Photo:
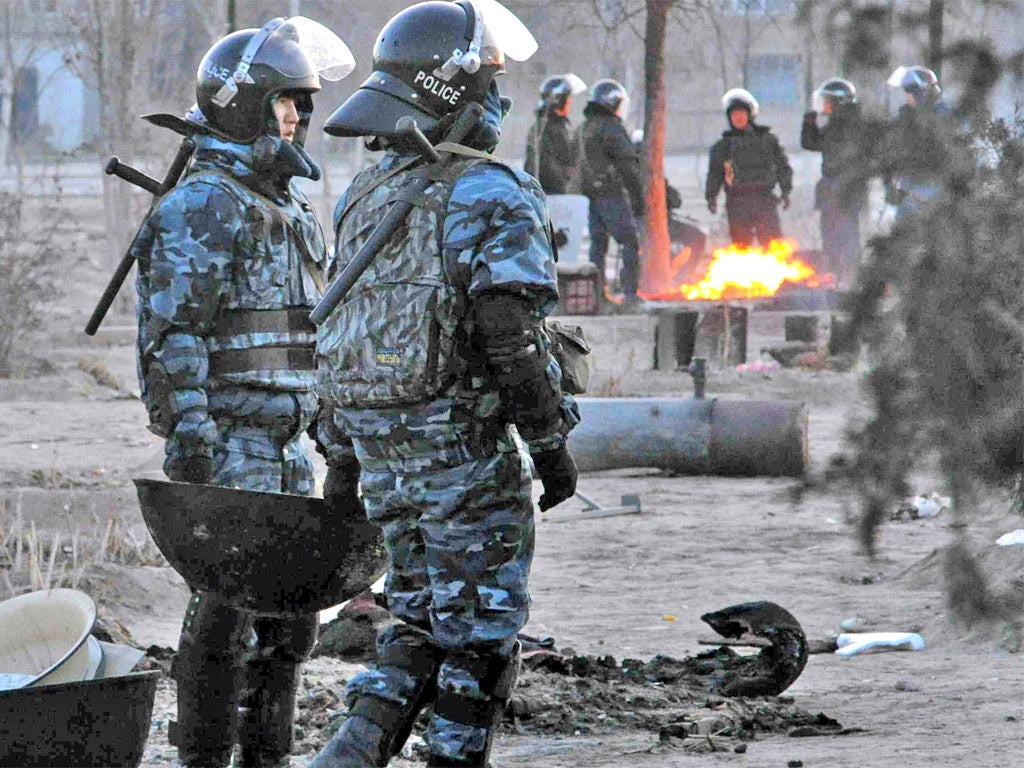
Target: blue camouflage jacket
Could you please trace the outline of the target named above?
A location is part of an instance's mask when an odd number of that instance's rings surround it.
[[[205,451],[218,439],[211,416],[245,409],[253,421],[271,421],[295,414],[262,413],[253,392],[298,393],[303,420],[309,422],[316,407],[314,370],[285,365],[270,369],[245,370],[245,360],[225,367],[215,364],[234,350],[311,346],[315,341],[315,331],[294,321],[318,302],[320,291],[315,274],[328,266],[323,234],[307,198],[295,187],[287,167],[275,167],[275,175],[254,172],[253,146],[230,143],[207,136],[197,138],[197,149],[186,177],[151,209],[131,247],[138,261],[138,371],[142,395],[151,413],[152,430],[188,447],[182,452]],[[267,310],[290,310],[289,322],[237,323],[239,317],[269,318]],[[271,141],[285,159],[295,157],[295,151],[276,138]],[[281,409],[282,398],[266,397],[263,402]],[[294,170],[309,171],[300,161]]]
[[[411,215],[408,230],[433,232],[438,239],[445,270],[466,302],[487,291],[510,291],[527,299],[532,305],[538,325],[555,307],[558,297],[554,257],[549,238],[546,198],[538,182],[523,171],[497,162],[472,162],[453,184],[441,222],[428,211],[418,208]],[[339,365],[338,344],[343,330],[337,326],[337,313],[318,329],[318,358],[321,397],[333,415],[333,433],[325,446],[329,460],[338,460],[345,450],[346,437],[385,437],[400,423],[402,439],[434,444],[442,453],[457,433],[463,432],[469,423],[478,425],[499,420],[502,409],[497,384],[475,376],[461,376],[436,399],[411,406],[364,408],[344,406],[347,372]],[[414,171],[402,171],[346,213],[346,217],[369,216],[365,225],[343,227],[341,215],[348,207],[350,192],[408,161],[410,157],[390,150],[378,165],[360,174],[336,205],[334,225],[338,238],[334,264],[339,270],[350,260],[373,223],[370,213]],[[568,395],[563,395],[564,426],[548,435],[531,436],[529,447],[538,451],[563,444],[566,431],[577,421],[575,401]],[[500,108],[488,103],[486,116],[496,136],[501,117]],[[548,377],[552,386],[560,389],[561,372],[549,353]],[[359,232],[359,236],[347,242],[343,232]],[[373,265],[359,282],[373,279]]]

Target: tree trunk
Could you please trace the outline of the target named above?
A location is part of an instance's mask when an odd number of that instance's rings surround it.
[[[664,78],[665,43],[667,19],[672,0],[647,0],[645,40],[645,111],[644,132],[645,222],[640,289],[641,294],[654,295],[671,290],[670,247],[663,164],[664,156],[667,106]]]
[[[944,0],[930,0],[928,14],[929,54],[929,66],[941,80],[943,37]]]

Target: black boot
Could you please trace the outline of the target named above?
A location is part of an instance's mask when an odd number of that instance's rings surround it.
[[[241,767],[246,768],[276,768],[286,761],[291,752],[294,740],[293,729],[297,689],[300,678],[300,665],[262,660],[249,665],[250,687],[242,701],[239,739],[241,746]],[[258,681],[252,678],[258,674]]]
[[[237,730],[239,695],[244,684],[243,647],[242,640],[248,628],[250,617],[244,612],[229,606],[222,597],[213,593],[197,592],[189,603],[179,643],[179,650],[172,663],[171,675],[177,684],[177,720],[169,724],[168,734],[170,743],[178,748],[179,760],[189,768],[222,768],[229,764]]]
[[[291,616],[257,616],[253,624],[257,642],[249,655],[246,667],[246,692],[242,699],[240,736],[242,768],[275,768],[287,762],[294,742],[293,726],[296,704],[296,694],[301,676],[301,666],[316,642],[318,619],[316,614]]]

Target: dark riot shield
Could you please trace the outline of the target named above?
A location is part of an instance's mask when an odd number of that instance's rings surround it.
[[[386,559],[379,527],[368,522],[361,509],[333,510],[320,498],[240,490],[231,488],[146,479],[134,479],[141,508],[147,526],[158,548],[192,589],[218,592],[236,606],[264,614],[309,613],[345,601],[369,587],[385,570]]]

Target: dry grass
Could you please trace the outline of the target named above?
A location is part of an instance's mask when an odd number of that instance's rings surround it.
[[[119,391],[123,389],[122,382],[107,367],[105,362],[95,357],[82,357],[77,360],[76,365],[77,369],[84,372],[95,380],[97,384]]]
[[[16,504],[13,515],[6,514],[5,505],[0,501],[0,582],[10,597],[24,592],[62,587],[77,588],[90,566],[99,563],[142,566],[167,564],[149,539],[141,541],[134,535],[123,519],[112,514],[103,519],[94,515],[92,528],[83,532],[77,527],[69,533],[57,532],[43,534],[38,531],[35,520],[25,520],[20,502]]]

